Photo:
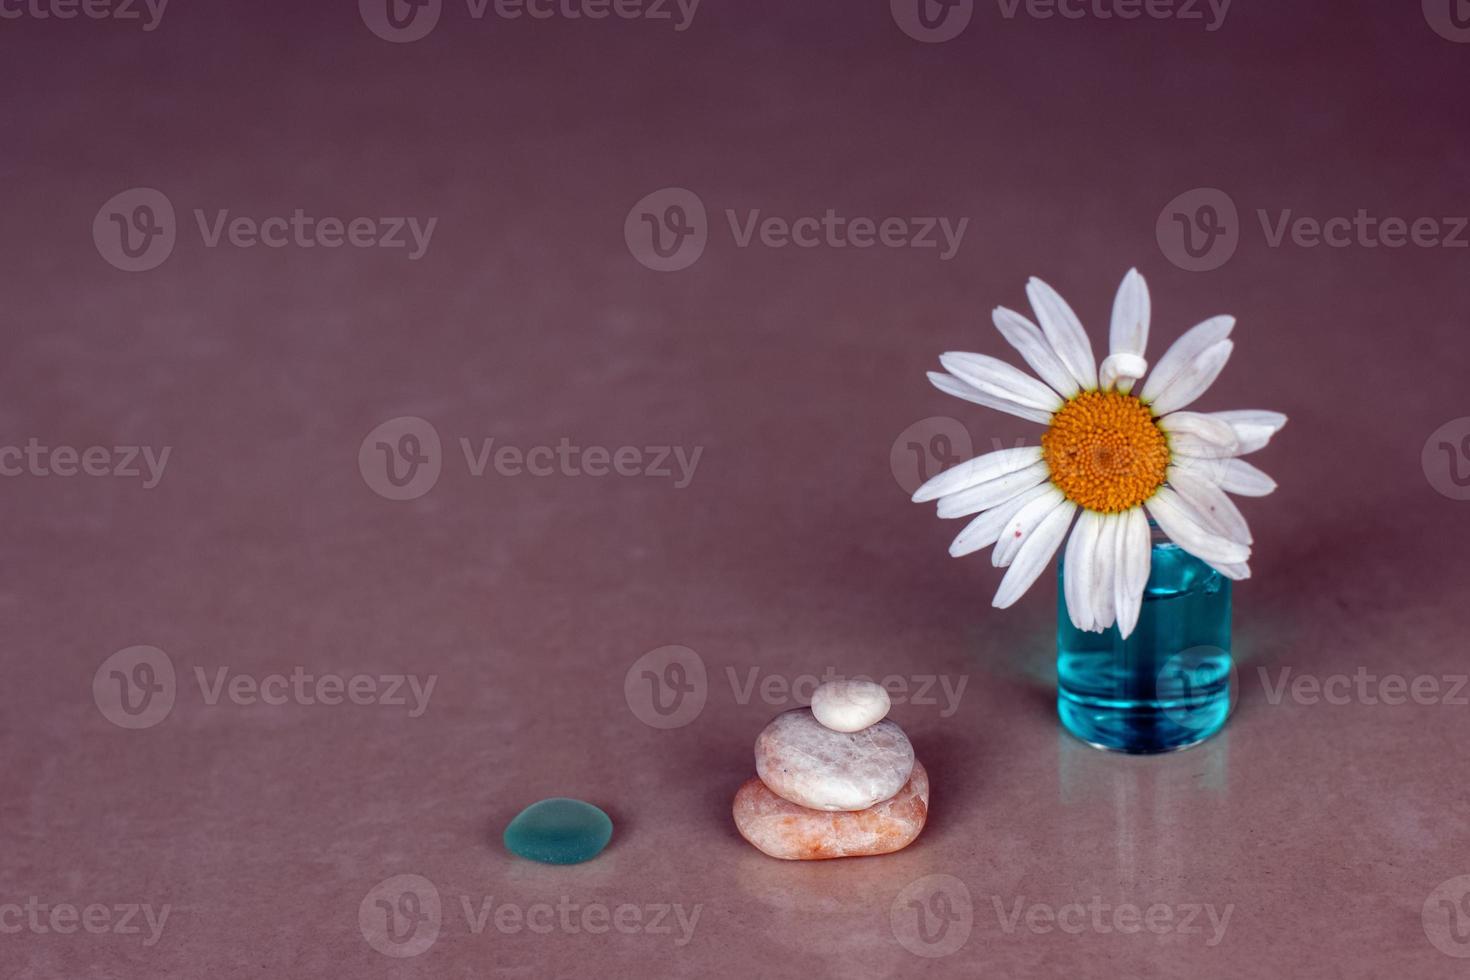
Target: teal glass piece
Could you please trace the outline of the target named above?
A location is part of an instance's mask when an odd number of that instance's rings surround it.
[[[571,798],[549,798],[533,804],[522,811],[507,825],[502,839],[508,850],[524,858],[549,864],[572,864],[586,861],[598,855],[612,838],[613,822],[603,810],[591,804]]]
[[[1115,625],[1100,633],[1076,630],[1068,615],[1062,583],[1065,569],[1058,570],[1058,714],[1065,729],[1084,741],[1104,749],[1139,754],[1165,752],[1193,745],[1220,731],[1229,716],[1231,700],[1231,582],[1207,564],[1183,550],[1154,529],[1150,571],[1136,630],[1124,641]]]

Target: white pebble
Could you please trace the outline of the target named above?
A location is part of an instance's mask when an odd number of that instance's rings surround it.
[[[819,724],[808,709],[800,708],[778,715],[757,738],[755,747],[756,769],[760,780],[777,796],[808,809],[831,811],[853,811],[866,809],[899,793],[912,772],[915,757],[911,743],[896,723],[886,719],[855,733],[836,732]]]
[[[811,710],[817,721],[826,728],[839,732],[850,733],[860,731],[873,725],[885,718],[891,706],[890,698],[884,687],[874,682],[865,680],[837,680],[824,683],[815,690],[811,702]]]

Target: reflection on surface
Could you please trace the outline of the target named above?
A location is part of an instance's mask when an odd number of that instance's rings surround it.
[[[1098,750],[1061,731],[1057,733],[1058,803],[1067,810],[1086,810],[1087,834],[1059,834],[1060,845],[1081,863],[1094,864],[1105,849],[1113,854],[1117,884],[1125,891],[1150,883],[1184,881],[1213,834],[1223,831],[1229,816],[1229,731],[1228,727],[1218,735],[1192,748],[1160,756],[1126,756]],[[1205,855],[1198,860],[1213,861]]]
[[[894,960],[912,962],[912,955],[896,945],[891,919],[892,905],[902,900],[915,881],[946,870],[934,849],[914,848],[886,855],[817,861],[780,861],[749,848],[749,853],[735,863],[735,880],[740,893],[774,913],[772,927],[762,931],[764,940],[790,950],[795,960],[814,954],[837,975],[867,975],[879,963]]]

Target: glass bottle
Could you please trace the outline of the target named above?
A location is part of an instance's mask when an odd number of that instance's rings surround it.
[[[1063,726],[1080,739],[1099,748],[1137,754],[1166,752],[1194,745],[1221,730],[1230,712],[1232,668],[1230,649],[1231,619],[1231,582],[1205,562],[1186,552],[1153,527],[1151,566],[1136,630],[1124,641],[1115,625],[1100,633],[1076,630],[1066,610],[1062,562],[1058,570],[1058,712]]]

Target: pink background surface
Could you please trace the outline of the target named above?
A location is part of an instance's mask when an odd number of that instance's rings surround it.
[[[1420,456],[1435,429],[1465,415],[1467,250],[1270,245],[1256,215],[1464,216],[1470,148],[1458,109],[1470,48],[1437,35],[1416,3],[1235,3],[1217,31],[1184,19],[1041,19],[981,2],[961,35],[932,45],[906,37],[882,3],[704,1],[688,30],[645,20],[475,20],[456,2],[422,41],[391,44],[371,34],[352,4],[174,2],[154,31],[110,20],[0,19],[0,196],[0,445],[171,447],[163,478],[6,476],[0,588],[6,692],[0,715],[0,903],[170,907],[161,933],[59,933],[0,911],[0,974],[24,977],[894,976],[1463,977],[1470,945],[1421,918],[1470,868],[1464,762],[1470,706],[1272,697],[1282,674],[1465,677],[1466,504]],[[1256,531],[1255,577],[1235,592],[1241,704],[1222,736],[1164,759],[1121,759],[1076,744],[1055,722],[1052,576],[1006,614],[988,608],[999,576],[985,558],[947,559],[955,526],[908,502],[889,460],[901,432],[934,415],[959,419],[979,452],[1039,430],[938,394],[922,377],[945,349],[1005,354],[987,311],[1022,304],[1026,276],[1042,275],[1070,300],[1101,345],[1113,289],[1131,264],[1151,283],[1154,355],[1191,323],[1223,311],[1239,317],[1233,361],[1200,408],[1279,408],[1293,421],[1256,460],[1282,484],[1275,496],[1242,504]],[[795,703],[782,686],[827,671],[965,684],[957,702],[894,707],[935,783],[931,823],[914,847],[886,858],[785,865],[742,843],[727,812],[765,721]],[[437,216],[429,250],[206,247],[192,213],[264,216]],[[961,250],[738,247],[724,213],[796,216],[967,216]],[[471,475],[458,441],[553,447],[564,437],[580,446],[701,448],[694,478]],[[195,675],[265,677],[299,668],[312,674],[437,677],[428,706],[209,703]],[[554,794],[603,805],[618,827],[606,854],[582,867],[542,867],[505,854],[499,831],[522,806]],[[125,272],[104,261],[90,231],[103,202],[134,186],[160,189],[178,212],[175,250],[151,272]],[[688,269],[660,274],[635,261],[622,231],[635,202],[677,185],[709,209],[709,246]],[[357,463],[367,433],[398,415],[427,419],[443,441],[439,482],[410,502],[375,494]],[[1239,208],[1237,251],[1209,272],[1176,268],[1154,234],[1161,208],[1199,186],[1222,189]],[[92,678],[112,653],[140,644],[164,650],[177,680],[172,710],[143,730],[115,726],[93,698]],[[1203,913],[1196,933],[1005,928],[1012,908],[1095,903],[1232,909],[1217,943]],[[420,874],[443,902],[438,939],[411,959],[380,955],[358,925],[380,881]],[[672,730],[645,725],[623,682],[645,651],[688,646],[706,668],[703,711]],[[645,928],[591,934],[576,916],[626,905],[699,910],[691,935]],[[963,946],[927,945],[906,902],[927,888],[971,909]],[[489,906],[573,905],[572,927],[473,930],[463,912]],[[751,670],[779,687],[742,697]]]

